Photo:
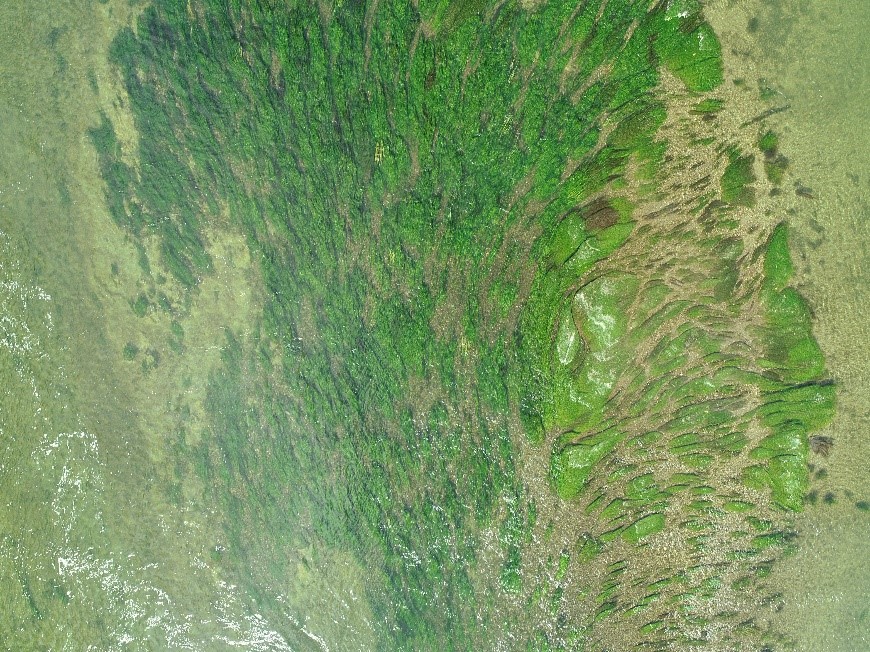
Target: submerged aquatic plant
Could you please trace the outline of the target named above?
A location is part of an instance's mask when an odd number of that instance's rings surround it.
[[[192,453],[207,493],[195,500],[218,505],[236,554],[219,560],[241,574],[274,628],[302,646],[313,621],[325,641],[373,640],[377,650],[757,649],[769,634],[749,617],[768,596],[762,579],[785,543],[786,513],[803,505],[809,434],[829,420],[834,399],[803,299],[789,285],[791,269],[785,225],[741,228],[741,219],[756,202],[754,158],[735,143],[741,134],[719,133],[721,48],[695,0],[666,2],[238,2],[157,0],[114,44],[112,56],[124,79],[139,135],[139,151],[125,158],[107,116],[93,132],[115,222],[160,255],[142,261],[143,285],[154,284],[158,266],[173,276],[179,306],[211,271],[210,241],[224,230],[245,234],[266,303],[251,336],[229,333],[221,370],[212,377],[205,404],[210,424]],[[347,553],[364,576],[364,595],[351,595],[327,576]],[[314,591],[343,597],[323,612],[309,608]]]

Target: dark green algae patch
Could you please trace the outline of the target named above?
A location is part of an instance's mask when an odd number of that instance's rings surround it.
[[[310,648],[301,602],[284,588],[298,571],[295,549],[350,551],[364,571],[371,632],[380,650],[757,649],[780,641],[753,618],[758,601],[776,607],[764,584],[772,561],[791,544],[787,512],[800,509],[807,482],[808,433],[829,421],[834,400],[804,301],[788,284],[791,270],[784,225],[767,234],[738,230],[740,215],[754,200],[753,156],[710,136],[709,120],[724,106],[712,93],[722,81],[720,46],[696,2],[521,3],[157,1],[116,38],[111,55],[124,80],[139,136],[138,152],[123,152],[107,117],[92,131],[113,217],[142,247],[142,283],[154,286],[161,271],[173,278],[176,305],[191,300],[212,268],[208,242],[224,229],[245,234],[267,299],[250,336],[228,333],[221,372],[211,378],[206,404],[212,426],[190,447],[179,432],[175,452],[192,460],[177,471],[200,476],[206,492],[186,506],[217,504],[231,547],[218,561],[237,574],[273,627],[294,647]],[[340,621],[333,632],[317,632],[326,642],[354,639]],[[662,92],[663,77],[680,80],[679,98]]]

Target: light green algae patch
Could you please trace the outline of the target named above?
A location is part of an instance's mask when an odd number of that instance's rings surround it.
[[[704,22],[690,17],[696,16],[700,9],[700,2],[684,2],[666,3],[666,9],[661,14],[659,29],[660,38],[656,42],[656,51],[666,66],[692,91],[711,91],[723,82],[721,56],[721,48],[718,39],[710,26]]]
[[[657,514],[651,514],[640,519],[632,524],[623,531],[622,535],[628,542],[637,543],[643,538],[651,535],[662,530],[665,526],[665,519],[664,515],[656,513]]]

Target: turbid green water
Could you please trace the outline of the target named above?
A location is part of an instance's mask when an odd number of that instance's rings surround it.
[[[635,2],[470,4],[191,2],[4,3],[0,10],[0,128],[8,145],[0,159],[0,339],[2,470],[0,642],[8,649],[394,650],[857,649],[866,633],[866,569],[858,563],[868,523],[860,458],[866,368],[847,351],[866,339],[860,293],[867,178],[849,125],[861,121],[862,79],[857,76],[822,158],[813,144],[821,104],[792,100],[810,74],[791,71],[787,36],[817,25],[818,57],[848,58],[848,35],[835,47],[813,14],[712,7],[723,50],[692,1],[657,7]],[[835,439],[829,458],[809,452],[813,433]],[[805,596],[799,579],[811,573],[819,582]]]

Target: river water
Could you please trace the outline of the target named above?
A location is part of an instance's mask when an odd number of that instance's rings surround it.
[[[183,393],[200,406],[210,372],[218,365],[224,326],[240,331],[257,306],[257,284],[245,282],[246,256],[244,242],[227,237],[211,286],[202,292],[186,326],[189,355],[131,379],[122,350],[127,342],[144,349],[166,327],[155,319],[131,320],[128,299],[136,292],[137,251],[111,223],[87,131],[98,123],[101,109],[113,118],[123,144],[136,142],[121,87],[105,56],[116,30],[130,23],[138,9],[127,2],[4,0],[0,5],[0,263],[0,609],[0,644],[7,649],[79,650],[81,640],[97,651],[142,644],[149,649],[214,649],[208,645],[268,650],[290,648],[218,564],[225,543],[208,528],[209,514],[178,511],[161,488],[170,478],[157,438],[173,430],[172,397]],[[788,182],[811,190],[810,197],[795,194],[785,217],[793,227],[797,284],[815,312],[815,331],[839,388],[837,417],[825,433],[836,441],[830,456],[817,463],[812,487],[820,498],[797,518],[800,547],[770,578],[785,596],[778,626],[795,638],[799,652],[857,652],[870,648],[870,518],[855,505],[868,499],[868,420],[870,268],[870,134],[866,119],[870,93],[870,3],[859,0],[734,2],[711,2],[708,14],[724,45],[727,85],[738,79],[762,80],[784,109],[773,122],[790,163]],[[326,649],[314,631],[329,624],[334,606],[309,604],[314,623],[296,623],[303,635],[291,649]],[[365,649],[366,614],[357,612],[359,638],[342,649]],[[342,584],[351,586],[360,569],[350,569]],[[202,416],[194,409],[187,426]],[[180,486],[181,494],[201,488]]]

